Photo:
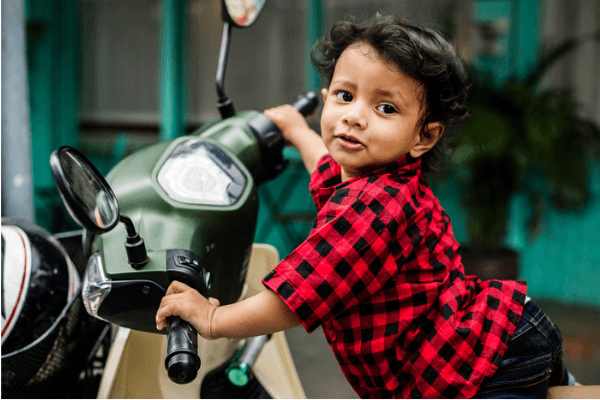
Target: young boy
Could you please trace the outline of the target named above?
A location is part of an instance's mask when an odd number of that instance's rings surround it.
[[[264,111],[280,128],[288,142],[297,147],[311,176],[310,189],[319,213],[309,237],[262,281],[269,290],[238,303],[220,307],[217,299],[207,299],[178,281],[170,286],[157,314],[157,329],[165,328],[168,315],[178,315],[193,324],[203,338],[241,338],[275,332],[302,324],[309,333],[320,325],[347,379],[360,397],[470,397],[517,396],[546,397],[548,385],[567,384],[568,375],[561,362],[562,342],[559,331],[532,302],[526,302],[526,283],[509,281],[481,281],[473,276],[465,276],[457,243],[449,220],[422,175],[440,169],[448,144],[447,129],[468,116],[465,103],[467,84],[465,66],[450,44],[438,34],[393,17],[380,15],[365,24],[337,23],[330,36],[313,49],[313,59],[328,85],[322,92],[324,102],[320,136],[310,129],[300,114],[288,105]]]

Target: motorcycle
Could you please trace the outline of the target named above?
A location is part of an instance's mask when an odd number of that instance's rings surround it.
[[[89,314],[118,326],[97,397],[149,397],[286,398],[305,397],[283,332],[243,340],[221,339],[209,342],[199,337],[193,326],[177,317],[170,317],[166,335],[156,330],[155,315],[168,286],[174,279],[183,282],[205,295],[219,299],[223,306],[241,300],[264,290],[260,281],[278,262],[277,252],[272,246],[253,244],[258,212],[257,186],[279,175],[288,166],[282,155],[284,140],[276,125],[261,113],[254,111],[237,112],[222,88],[232,26],[247,27],[256,21],[266,1],[222,0],[222,16],[224,27],[217,73],[218,108],[223,119],[209,123],[190,135],[150,146],[126,157],[113,168],[105,179],[85,156],[68,145],[55,150],[50,157],[51,170],[62,200],[73,219],[84,229],[83,250],[88,258],[82,289],[83,302]],[[306,116],[317,106],[317,96],[311,92],[298,98],[293,106]]]

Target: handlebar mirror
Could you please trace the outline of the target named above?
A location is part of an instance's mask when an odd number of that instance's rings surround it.
[[[53,152],[50,157],[51,170],[61,198],[72,218],[82,227],[92,232],[99,234],[109,231],[115,227],[119,221],[120,212],[116,197],[107,182],[89,160],[77,150],[68,146],[63,146]]]
[[[222,0],[223,17],[224,21],[232,23],[237,26],[243,28],[251,26],[256,21],[266,2],[266,0]]]

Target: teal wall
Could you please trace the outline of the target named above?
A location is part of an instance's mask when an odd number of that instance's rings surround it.
[[[530,296],[548,298],[568,303],[600,306],[600,255],[598,241],[600,234],[600,162],[590,162],[590,180],[591,194],[589,203],[585,209],[580,212],[572,211],[560,212],[549,206],[543,219],[540,235],[529,244],[525,227],[531,213],[531,205],[527,196],[523,194],[515,196],[511,205],[511,221],[506,243],[521,253],[521,276],[529,282]]]
[[[78,118],[79,84],[79,28],[78,1],[66,0],[26,0],[25,5],[26,37],[26,48],[32,146],[32,165],[34,189],[35,222],[49,230],[53,230],[55,223],[60,225],[63,218],[62,205],[49,168],[49,156],[54,149],[62,145],[77,146],[79,133]]]
[[[509,214],[509,225],[505,243],[509,247],[520,252],[520,270],[519,279],[527,280],[530,297],[558,301],[569,304],[600,307],[600,253],[598,243],[600,228],[600,162],[590,160],[590,200],[586,207],[579,212],[574,211],[560,212],[547,203],[539,234],[530,239],[527,225],[533,211],[530,196],[521,190],[511,200]],[[431,182],[432,187],[441,204],[450,216],[456,238],[461,243],[467,243],[466,215],[460,207],[461,189],[455,180],[440,182]]]
[[[524,192],[518,192],[511,201],[509,225],[505,244],[520,253],[520,278],[528,281],[530,296],[560,301],[566,303],[600,306],[600,255],[597,242],[600,230],[600,163],[589,161],[591,198],[586,208],[580,212],[558,212],[548,200],[539,235],[530,239],[527,226],[533,211],[530,197]],[[543,0],[475,0],[474,20],[481,22],[503,21],[507,29],[498,37],[498,52],[494,54],[480,55],[475,59],[477,70],[489,72],[495,85],[501,84],[510,77],[522,78],[535,67],[539,54],[541,31],[540,22]],[[447,182],[436,187],[441,202],[452,218],[456,236],[462,244],[467,240],[465,213],[459,207],[460,189],[455,182]]]
[[[498,85],[510,77],[514,76],[521,78],[534,67],[537,61],[541,33],[540,24],[542,5],[542,0],[474,0],[474,18],[476,22],[485,23],[496,22],[504,26],[497,39],[497,51],[491,54],[477,56],[475,64],[478,70],[490,72]]]

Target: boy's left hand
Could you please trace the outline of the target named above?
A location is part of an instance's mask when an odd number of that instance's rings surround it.
[[[265,110],[264,114],[276,124],[281,131],[286,143],[298,147],[299,142],[310,128],[307,123],[304,116],[290,105],[284,105]]]
[[[180,317],[187,322],[193,325],[199,334],[206,339],[216,339],[215,332],[212,332],[212,323],[215,312],[220,303],[217,299],[204,297],[199,292],[185,284],[174,280],[171,284],[162,300],[156,315],[157,330],[161,330],[167,326],[167,317],[174,315]]]

